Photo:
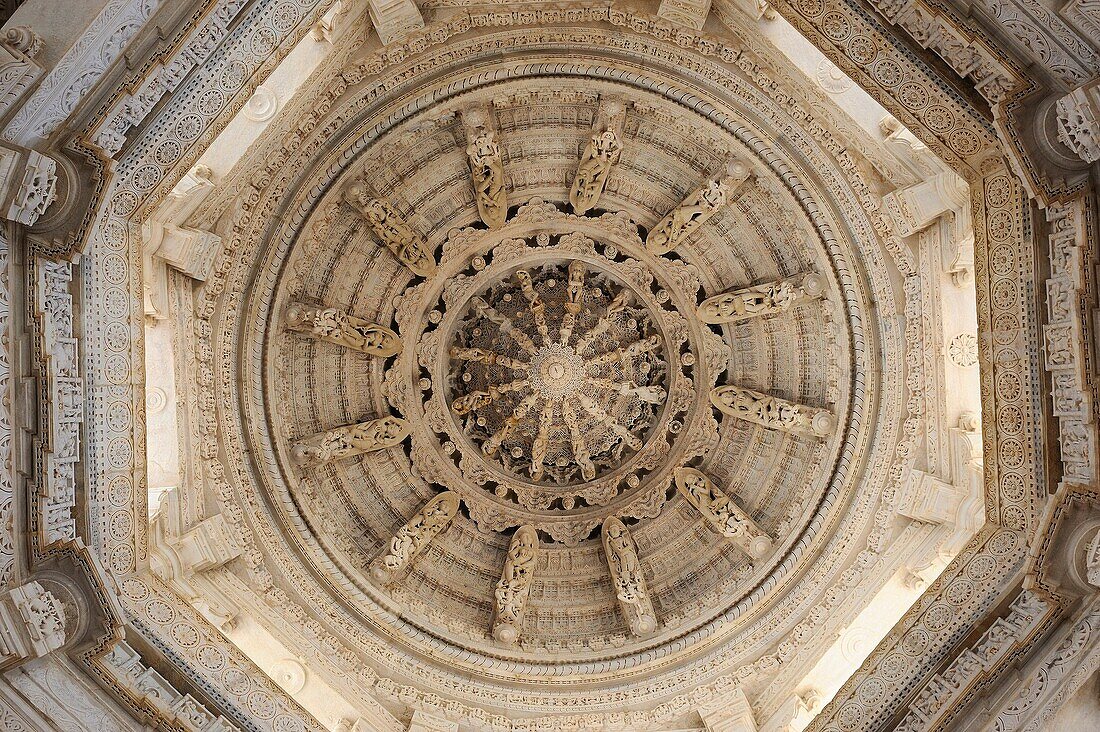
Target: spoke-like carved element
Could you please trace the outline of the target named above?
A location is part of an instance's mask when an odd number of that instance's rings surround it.
[[[698,315],[702,322],[712,324],[738,322],[759,316],[785,312],[794,304],[801,300],[818,298],[824,295],[826,286],[824,277],[815,273],[811,273],[765,283],[725,293],[707,299],[698,306]]]
[[[547,401],[544,405],[539,420],[539,429],[532,445],[532,454],[530,474],[535,481],[540,480],[544,473],[544,463],[549,445],[549,433],[553,423],[554,409],[554,402]]]
[[[487,391],[477,391],[456,399],[452,403],[452,410],[457,414],[462,416],[487,406],[495,401],[505,394],[526,389],[529,384],[527,379],[518,379],[512,382],[499,386],[490,386]]]
[[[526,417],[528,413],[538,400],[538,395],[533,393],[524,398],[515,408],[500,430],[485,441],[482,448],[484,453],[491,456],[496,453],[502,443]]]
[[[674,249],[731,200],[732,195],[736,190],[749,176],[748,168],[738,160],[728,166],[726,175],[710,179],[690,194],[649,232],[646,241],[647,250],[655,254],[664,254]]]
[[[500,581],[496,584],[492,633],[495,639],[505,643],[513,643],[517,641],[522,630],[522,625],[531,584],[533,578],[539,543],[536,530],[530,526],[521,526],[514,534],[511,541]]]
[[[583,262],[576,260],[571,262],[568,268],[568,281],[567,285],[568,299],[565,304],[565,312],[561,324],[559,341],[562,346],[568,346],[575,326],[578,314],[582,311],[584,302],[584,280],[586,268]]]
[[[828,411],[794,403],[762,393],[735,386],[721,386],[711,390],[710,399],[713,405],[723,413],[736,418],[756,423],[772,429],[797,434],[824,437],[830,434],[835,427],[835,417]]]
[[[588,346],[606,333],[613,323],[615,318],[630,304],[630,297],[626,290],[619,292],[609,304],[604,313],[589,333],[579,339],[575,346],[575,351],[582,354]]]
[[[603,546],[613,584],[620,607],[631,631],[634,635],[643,636],[653,632],[657,628],[656,618],[634,542],[626,526],[618,518],[610,517],[603,522],[602,533]]]
[[[626,110],[622,103],[613,99],[601,104],[596,126],[583,152],[570,193],[570,202],[575,213],[582,215],[596,205],[605,188],[612,167],[618,162],[622,149],[622,133]]]
[[[389,543],[387,550],[374,564],[371,569],[372,576],[382,585],[389,585],[404,579],[410,570],[414,560],[428,545],[437,536],[449,525],[457,513],[460,501],[458,495],[450,491],[446,491],[432,498],[422,509],[397,531]]]
[[[656,336],[652,336],[633,342],[627,346],[618,348],[593,357],[586,361],[586,366],[599,366],[617,361],[628,360],[641,354],[655,350],[660,347],[660,339]]]
[[[708,478],[697,470],[685,467],[675,470],[675,482],[678,490],[700,513],[714,529],[734,542],[753,559],[760,559],[772,548],[772,540],[721,490]]]
[[[514,340],[522,349],[531,354],[535,354],[537,349],[533,341],[506,316],[502,315],[482,298],[476,296],[471,302],[478,313],[498,326],[500,330]]]
[[[667,396],[666,390],[658,385],[641,386],[628,382],[622,382],[604,378],[590,378],[589,383],[594,386],[624,395],[633,395],[638,397],[641,401],[653,404],[659,404],[664,402]]]
[[[533,317],[543,345],[549,345],[550,339],[548,327],[545,317],[546,307],[540,296],[534,288],[532,278],[528,270],[517,270],[515,276],[520,285],[524,296],[530,303],[530,311]]]
[[[367,220],[375,234],[392,253],[409,269],[415,274],[427,278],[435,272],[437,265],[434,255],[428,248],[423,238],[412,229],[388,202],[370,196],[366,189],[358,184],[348,189],[345,195],[346,200]]]
[[[496,134],[492,126],[488,109],[483,107],[467,109],[462,115],[468,142],[466,153],[469,163],[477,205],[482,221],[491,228],[503,226],[507,218],[507,196],[504,180],[504,169],[499,145],[496,140]]]
[[[609,414],[598,404],[588,396],[578,392],[577,397],[581,403],[582,407],[598,421],[605,425],[629,447],[634,450],[640,450],[642,446],[641,440]]]
[[[337,428],[302,439],[295,443],[292,452],[295,461],[303,465],[310,465],[353,456],[384,449],[397,445],[409,435],[409,424],[404,420],[390,415],[382,418]]]
[[[287,310],[286,323],[289,329],[315,339],[339,345],[377,357],[388,357],[398,354],[403,347],[400,338],[394,331],[354,316],[336,308],[310,308],[294,302]]]
[[[450,351],[450,357],[458,359],[483,363],[490,365],[497,365],[514,370],[521,371],[527,370],[528,364],[517,359],[477,348],[471,348],[453,347]]]
[[[564,400],[562,406],[562,416],[569,430],[571,442],[575,460],[581,471],[582,477],[585,481],[592,480],[596,474],[596,467],[593,462],[574,409],[570,400]]]

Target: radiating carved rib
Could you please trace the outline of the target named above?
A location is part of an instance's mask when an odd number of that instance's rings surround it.
[[[500,581],[497,583],[494,595],[494,610],[492,633],[497,640],[506,643],[515,643],[518,639],[521,631],[538,551],[538,535],[532,526],[521,526],[515,533],[511,541]]]
[[[570,263],[568,270],[569,277],[567,287],[569,298],[565,305],[566,312],[563,317],[559,335],[561,345],[567,346],[572,335],[573,330],[576,324],[576,318],[583,308],[584,296],[584,278],[586,270],[585,264],[577,259]]]
[[[294,302],[287,310],[286,323],[289,329],[315,339],[339,345],[378,357],[388,357],[398,354],[402,348],[400,337],[392,330],[349,315],[343,311],[333,308],[310,308]]]
[[[514,340],[524,350],[532,354],[536,353],[537,349],[533,342],[521,329],[517,328],[510,318],[501,314],[480,297],[475,297],[471,301],[479,314],[496,324],[500,328],[501,332],[506,334]]]
[[[386,552],[376,560],[371,569],[372,576],[382,585],[390,585],[403,579],[408,573],[416,557],[427,547],[429,543],[447,527],[456,515],[459,507],[459,496],[449,490],[432,498],[423,508],[398,530],[390,541]]]
[[[617,518],[609,517],[603,522],[602,533],[603,546],[613,584],[620,607],[633,635],[643,636],[653,632],[657,628],[656,618],[634,541],[625,525]]]
[[[453,347],[450,351],[450,357],[463,360],[484,363],[488,365],[497,365],[517,371],[526,371],[530,365],[525,362],[479,348],[467,348]]]
[[[583,152],[570,192],[570,202],[575,213],[582,215],[588,210],[596,205],[605,188],[611,169],[618,162],[622,149],[622,132],[626,109],[621,102],[610,100],[601,104],[597,119],[597,124]]]
[[[642,446],[642,441],[610,415],[598,404],[585,394],[577,394],[582,406],[587,412],[621,438],[625,444],[634,450],[640,450]]]
[[[575,351],[580,354],[593,342],[604,334],[610,327],[615,316],[622,312],[629,303],[630,297],[625,289],[618,293],[608,306],[606,311],[599,319],[596,325],[583,337],[575,345]]]
[[[676,248],[692,233],[728,203],[733,193],[748,178],[749,172],[747,166],[736,160],[728,166],[726,175],[708,180],[690,194],[649,232],[646,241],[646,246],[649,251],[657,255],[664,254]]]
[[[800,300],[822,297],[825,291],[825,279],[818,274],[810,273],[772,282],[764,283],[714,296],[702,302],[698,308],[699,319],[704,323],[717,324],[743,321],[754,317],[784,312]]]
[[[545,317],[546,306],[534,287],[532,278],[529,272],[525,270],[518,270],[515,275],[521,286],[522,292],[529,302],[532,315],[544,345],[549,345],[550,339],[548,327]]]
[[[835,427],[835,418],[829,411],[797,404],[765,394],[735,386],[721,386],[713,389],[710,394],[711,403],[723,413],[736,418],[756,423],[772,429],[803,435],[828,436]]]
[[[593,386],[626,395],[634,394],[641,401],[654,404],[663,403],[667,396],[665,389],[659,386],[639,386],[633,383],[619,382],[604,378],[590,378],[587,382]]]
[[[760,559],[771,549],[772,541],[735,503],[708,478],[697,470],[683,466],[674,472],[677,489],[700,513],[714,529],[724,536],[730,539],[754,559]]]
[[[518,379],[512,382],[498,386],[490,386],[489,391],[477,391],[456,399],[452,403],[452,411],[461,416],[482,408],[497,400],[504,394],[521,390],[527,387],[529,382],[525,379]]]
[[[575,460],[581,471],[584,481],[592,480],[596,474],[596,467],[592,460],[570,399],[562,403],[562,414],[570,432],[571,442]]]
[[[549,442],[549,433],[553,420],[554,407],[553,403],[548,401],[544,406],[539,418],[539,431],[533,442],[532,449],[531,472],[532,479],[537,481],[541,479],[544,473],[544,464]]]
[[[477,107],[466,110],[462,115],[468,142],[466,150],[478,209],[483,222],[491,228],[498,228],[504,224],[507,218],[507,195],[504,182],[504,172],[500,149],[491,124],[489,108]]]
[[[437,265],[434,255],[428,248],[422,237],[411,229],[390,204],[382,200],[371,197],[364,187],[356,185],[348,189],[345,195],[345,200],[367,220],[375,234],[392,253],[408,268],[417,275],[427,278],[435,272]]]
[[[661,343],[657,336],[650,337],[640,340],[623,347],[592,357],[585,362],[587,366],[597,366],[624,359],[629,359],[648,351],[656,350]]]
[[[525,417],[538,400],[538,395],[533,393],[523,399],[515,408],[512,415],[507,419],[503,427],[483,444],[482,449],[486,455],[494,455],[503,442]]]
[[[316,464],[388,448],[397,445],[409,435],[409,425],[405,420],[391,416],[387,416],[382,418],[337,428],[305,438],[296,442],[292,450],[293,457],[300,465]]]

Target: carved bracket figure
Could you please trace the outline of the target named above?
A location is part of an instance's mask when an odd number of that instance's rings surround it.
[[[302,465],[312,465],[384,449],[395,446],[405,439],[410,433],[409,425],[405,420],[391,416],[337,428],[305,438],[296,442],[292,450],[292,455],[296,462]]]
[[[287,310],[286,319],[287,328],[311,338],[331,343],[378,357],[389,357],[398,354],[402,349],[402,344],[399,336],[391,330],[333,308],[312,308],[293,302]]]
[[[570,192],[570,202],[575,213],[581,216],[596,205],[605,188],[612,167],[618,162],[622,149],[622,133],[626,110],[622,102],[615,100],[609,100],[601,104],[596,126],[583,152]]]
[[[362,185],[353,185],[345,192],[345,199],[352,206],[367,220],[375,234],[383,243],[406,267],[419,276],[427,278],[435,272],[437,265],[433,252],[429,250],[425,241],[401,217],[392,205],[383,200],[371,197]]]
[[[468,143],[466,150],[477,204],[482,221],[491,228],[503,226],[507,218],[507,195],[504,179],[504,169],[499,145],[496,140],[496,133],[492,127],[488,108],[476,107],[462,113],[462,120],[465,126]]]
[[[826,286],[824,277],[815,273],[810,273],[772,282],[764,283],[714,296],[703,301],[698,308],[698,314],[701,321],[710,324],[738,322],[759,316],[785,312],[794,304],[801,300],[818,298],[824,295]]]
[[[762,425],[768,428],[795,434],[825,437],[832,432],[836,424],[835,418],[829,411],[797,404],[765,394],[736,386],[720,386],[711,391],[710,400],[719,411],[730,416]]]
[[[772,546],[772,539],[760,529],[745,512],[741,509],[705,475],[692,468],[683,467],[677,469],[674,474],[677,489],[702,515],[715,530],[735,543],[753,559],[760,559],[768,553]]]
[[[389,543],[387,550],[374,564],[371,569],[372,576],[382,585],[390,585],[403,579],[407,576],[415,559],[437,535],[447,528],[457,513],[460,501],[457,493],[446,491],[435,496],[415,515],[399,529]]]
[[[749,178],[749,171],[746,165],[738,160],[727,166],[726,175],[710,179],[690,194],[649,232],[646,241],[646,246],[649,251],[657,255],[664,254],[676,248],[691,234],[729,202],[735,190]]]
[[[631,632],[637,636],[643,636],[653,632],[657,626],[656,618],[634,542],[626,526],[618,518],[610,517],[604,521],[602,529],[603,548],[618,601]]]
[[[536,530],[532,526],[526,525],[517,529],[510,544],[501,579],[496,585],[492,631],[493,637],[504,643],[515,643],[520,635],[538,550],[539,542]]]

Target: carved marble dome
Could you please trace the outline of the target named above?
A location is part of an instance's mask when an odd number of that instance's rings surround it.
[[[17,113],[0,111],[0,137],[21,146],[3,160],[25,183],[8,264],[28,302],[9,306],[0,280],[2,422],[8,409],[31,412],[0,450],[16,468],[29,508],[0,496],[0,523],[26,519],[35,581],[0,597],[0,641],[14,605],[43,615],[48,637],[116,696],[165,728],[195,730],[217,717],[254,732],[587,732],[713,732],[733,729],[800,730],[836,695],[814,726],[830,732],[934,727],[954,712],[911,718],[978,657],[1016,664],[1009,638],[1039,637],[1100,564],[1078,556],[1066,577],[1032,573],[1051,545],[1089,543],[1043,510],[1095,476],[1095,400],[1075,386],[1095,350],[1072,346],[1091,331],[1095,249],[1073,236],[1096,223],[1084,172],[1058,164],[1038,171],[1012,156],[1015,144],[1055,147],[1050,129],[1018,128],[1030,64],[1000,60],[972,29],[981,12],[950,17],[942,4],[804,0],[779,3],[682,1],[218,0],[200,5],[111,0],[113,30],[145,29],[129,51],[95,72],[116,89],[85,97],[57,79],[97,67],[78,44]],[[68,602],[99,574],[103,620],[87,621]],[[0,37],[11,68],[30,68],[34,36]],[[90,568],[67,585],[55,568],[64,553]],[[51,138],[58,161],[32,149],[42,129],[77,137]],[[48,126],[56,84],[70,110]],[[1037,270],[1033,236],[1052,252]],[[967,695],[989,679],[971,672]]]

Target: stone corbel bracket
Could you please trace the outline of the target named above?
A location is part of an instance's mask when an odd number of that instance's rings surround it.
[[[569,195],[571,205],[576,215],[583,215],[597,204],[604,191],[613,166],[619,161],[623,147],[623,131],[627,108],[626,103],[615,98],[601,100],[592,134],[584,148]]]
[[[9,220],[29,226],[36,223],[56,197],[57,164],[54,159],[37,151],[9,144],[0,146],[0,215]]]
[[[411,570],[414,560],[427,548],[431,541],[446,529],[457,514],[461,501],[455,492],[446,491],[432,498],[423,508],[398,530],[390,541],[386,552],[376,560],[371,569],[371,576],[382,585],[389,586],[404,579]]]
[[[827,410],[810,407],[737,386],[720,386],[710,391],[710,399],[714,407],[728,416],[762,425],[767,428],[799,435],[823,438],[831,434],[836,426],[836,417]]]
[[[627,527],[617,518],[609,517],[604,521],[601,533],[604,552],[612,582],[622,612],[632,633],[637,636],[645,636],[657,629],[657,622],[649,592],[635,544]]]
[[[292,448],[292,456],[299,465],[308,466],[330,461],[359,455],[396,446],[410,434],[410,428],[405,420],[391,416],[341,427],[298,440]]]
[[[825,278],[815,273],[809,273],[762,284],[725,293],[707,299],[698,306],[699,319],[706,324],[718,324],[738,322],[757,317],[785,312],[798,302],[824,297],[827,289]]]
[[[647,235],[646,248],[654,254],[661,255],[674,250],[722,208],[730,203],[734,192],[750,178],[750,170],[742,161],[734,160],[727,165],[724,174],[707,180],[664,217]]]
[[[531,526],[520,526],[512,537],[501,578],[495,588],[492,634],[495,639],[503,643],[511,644],[517,642],[521,632],[539,548],[539,540],[536,530]]]
[[[402,344],[400,337],[392,330],[334,308],[311,308],[299,303],[293,303],[287,308],[285,320],[287,328],[306,337],[341,346],[379,358],[391,357],[401,352]]]
[[[462,110],[461,118],[466,134],[467,143],[466,152],[470,168],[475,198],[482,221],[491,228],[499,228],[506,222],[508,211],[507,195],[503,163],[490,108],[485,104]]]
[[[711,527],[737,545],[752,559],[761,559],[772,549],[772,539],[756,525],[754,521],[703,473],[692,468],[682,467],[674,471],[674,479],[678,491],[703,517]]]
[[[391,204],[383,200],[372,197],[366,187],[359,183],[348,188],[345,192],[345,199],[369,224],[374,233],[402,264],[415,274],[425,278],[431,277],[437,269],[437,261],[421,235],[414,231]]]
[[[424,19],[414,0],[368,0],[368,7],[369,15],[383,45],[388,45],[405,37],[411,33],[424,27]]]

